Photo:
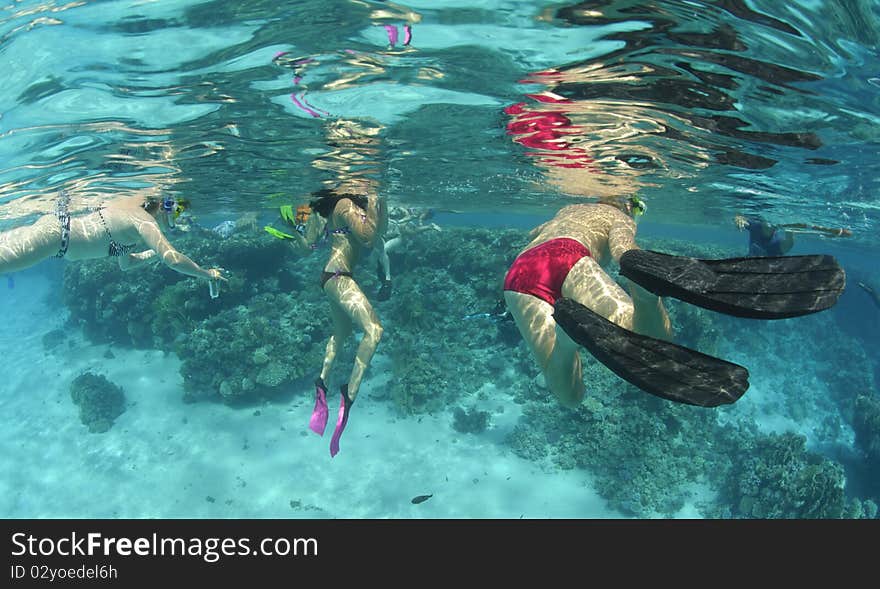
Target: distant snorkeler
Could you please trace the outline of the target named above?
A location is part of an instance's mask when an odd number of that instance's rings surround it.
[[[310,254],[326,244],[331,252],[320,279],[321,287],[329,299],[333,332],[327,344],[322,369],[316,381],[316,401],[309,425],[311,431],[323,436],[328,419],[327,386],[332,365],[341,347],[353,334],[353,327],[357,326],[363,333],[348,381],[340,387],[341,396],[335,429],[330,442],[331,458],[339,452],[339,442],[345,428],[365,372],[371,361],[383,333],[383,328],[371,304],[355,279],[353,272],[358,261],[369,254],[371,249],[380,241],[387,227],[388,215],[385,201],[373,195],[361,195],[322,189],[314,194],[308,205],[299,206],[294,214],[293,207],[282,207],[282,216],[293,217],[295,230],[291,233],[284,233],[270,227],[265,228],[269,233],[288,240],[299,254]]]
[[[835,304],[845,285],[845,274],[833,257],[827,255],[706,260],[670,255],[640,249],[635,242],[636,220],[647,208],[639,197],[610,197],[593,204],[576,204],[563,207],[552,219],[531,231],[532,240],[513,262],[504,281],[504,296],[510,313],[542,371],[551,392],[567,407],[577,407],[585,393],[579,347],[583,347],[619,376],[650,394],[685,404],[712,406],[736,402],[748,388],[748,371],[743,367],[672,343],[671,321],[660,297],[667,296],[733,316],[767,319],[794,317],[824,310]],[[628,278],[628,293],[602,269],[612,260],[619,263],[621,275]]]
[[[436,223],[428,222],[434,215],[435,211],[431,209],[419,209],[408,207],[394,206],[389,208],[388,217],[388,228],[384,235],[378,239],[373,249],[376,259],[377,277],[381,285],[376,297],[380,301],[385,301],[390,298],[392,289],[392,282],[389,253],[398,248],[410,237],[427,230],[442,231]]]
[[[772,224],[754,216],[735,215],[734,222],[740,231],[749,230],[749,245],[748,256],[781,256],[787,254],[792,248],[794,244],[794,233],[806,233],[820,235],[828,237],[849,237],[853,235],[849,229],[841,228],[830,228],[802,223],[780,224]]]
[[[211,281],[226,280],[220,268],[204,269],[174,248],[163,234],[161,226],[173,228],[176,220],[188,206],[188,201],[182,199],[135,196],[113,199],[81,215],[72,215],[69,210],[70,198],[68,193],[62,189],[56,200],[54,213],[41,216],[34,224],[0,233],[0,274],[15,272],[34,265],[48,258],[65,258],[71,260],[95,259],[108,257],[116,258],[121,269],[128,270],[157,256],[168,267],[182,274]]]

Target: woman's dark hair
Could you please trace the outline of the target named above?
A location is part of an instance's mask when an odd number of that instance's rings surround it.
[[[325,188],[312,193],[313,197],[309,204],[312,210],[319,214],[323,218],[329,218],[339,201],[343,199],[349,199],[358,207],[366,211],[368,206],[368,200],[366,196],[347,193],[339,194],[330,189]]]

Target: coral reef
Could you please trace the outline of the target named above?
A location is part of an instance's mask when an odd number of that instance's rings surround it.
[[[75,378],[70,384],[70,394],[73,401],[79,408],[80,421],[93,433],[102,433],[108,431],[112,426],[115,419],[125,411],[125,396],[122,388],[111,382],[105,377],[87,371]]]
[[[281,243],[267,235],[236,235],[226,240],[208,238],[200,232],[193,231],[174,238],[175,246],[205,267],[223,267],[233,271],[228,282],[223,284],[223,297],[210,299],[205,281],[184,276],[154,262],[150,266],[122,272],[113,259],[71,263],[65,267],[63,297],[64,303],[69,311],[69,322],[82,327],[85,335],[94,342],[106,342],[133,347],[167,349],[182,330],[190,330],[200,321],[220,311],[239,305],[258,293],[284,289],[297,290],[304,285],[285,265],[292,261]]]
[[[806,449],[806,437],[789,432],[742,440],[740,449],[721,489],[719,499],[724,508],[718,515],[737,518],[781,519],[785,518],[810,519],[872,518],[876,516],[876,506],[873,502],[847,498],[845,491],[846,480],[842,466]]]
[[[864,394],[858,396],[855,401],[855,408],[853,422],[856,444],[865,454],[869,462],[875,466],[880,466],[880,401],[876,394]]]
[[[324,315],[323,302],[297,300],[292,295],[267,293],[253,297],[244,305],[223,311],[199,323],[192,331],[181,334],[176,346],[176,352],[182,361],[181,372],[183,376],[186,399],[191,401],[219,396],[224,402],[276,395],[287,383],[319,370],[323,355],[323,340],[329,336],[329,322],[316,322],[314,318]]]
[[[390,253],[394,290],[390,301],[378,302],[372,296],[380,286],[373,268],[365,262],[355,270],[359,282],[373,302],[385,330],[378,352],[390,361],[388,384],[372,397],[392,403],[404,415],[450,412],[456,431],[477,432],[488,426],[487,413],[463,408],[484,401],[488,383],[522,407],[522,417],[506,441],[518,456],[563,468],[589,470],[599,492],[613,509],[638,517],[675,516],[690,502],[709,517],[873,517],[875,503],[849,497],[842,465],[812,452],[796,434],[766,435],[755,423],[756,413],[781,412],[790,422],[814,426],[814,443],[839,443],[851,423],[857,442],[871,461],[878,461],[880,410],[874,397],[855,393],[875,390],[865,351],[848,339],[828,351],[827,364],[805,372],[790,369],[802,363],[803,339],[835,332],[832,313],[759,327],[671,300],[667,303],[679,343],[723,358],[733,350],[772,350],[770,354],[751,354],[765,376],[756,401],[713,410],[670,403],[638,391],[585,354],[586,397],[578,410],[563,409],[546,389],[541,374],[514,323],[483,316],[496,308],[505,271],[528,239],[525,231],[504,229],[446,228],[410,237],[406,246]],[[64,298],[72,321],[93,341],[173,351],[180,357],[186,401],[213,400],[239,404],[282,394],[292,382],[317,373],[331,326],[325,297],[316,283],[326,257],[296,258],[279,239],[237,230],[224,239],[194,230],[175,238],[175,245],[202,264],[227,268],[231,274],[218,299],[210,299],[204,283],[159,267],[122,274],[113,262],[70,263],[65,272]],[[642,247],[708,258],[742,253],[681,241],[644,239]],[[353,337],[337,359],[338,370],[347,371],[357,339]],[[696,502],[695,485],[719,491],[716,497]],[[47,349],[55,345],[54,336],[46,338]]]
[[[467,410],[461,407],[455,407],[453,411],[453,428],[460,433],[481,434],[488,428],[490,415],[489,412],[480,410],[473,408]]]
[[[586,362],[585,379],[588,384],[587,396],[577,410],[565,409],[547,394],[544,401],[528,403],[520,422],[507,440],[515,453],[525,458],[548,456],[562,469],[583,468],[594,474],[596,488],[612,508],[637,517],[671,516],[680,510],[690,495],[689,486],[717,468],[718,458],[703,444],[696,444],[713,425],[714,415],[704,409],[671,403],[652,397],[620,381],[604,367],[594,362]]]

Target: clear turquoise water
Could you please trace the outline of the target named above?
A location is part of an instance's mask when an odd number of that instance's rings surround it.
[[[751,369],[753,390],[717,419],[767,432],[805,435],[808,449],[844,468],[848,498],[880,501],[876,451],[856,440],[857,394],[876,399],[878,309],[857,282],[880,287],[877,265],[878,181],[880,3],[735,1],[585,2],[578,5],[512,1],[391,3],[320,0],[282,3],[165,0],[158,2],[16,2],[0,8],[0,57],[6,66],[0,93],[0,230],[27,223],[65,187],[87,205],[147,187],[190,198],[200,223],[208,227],[250,211],[269,221],[277,210],[341,174],[371,179],[393,203],[457,211],[437,215],[445,231],[474,227],[525,232],[565,204],[611,186],[641,192],[650,208],[639,234],[646,239],[693,241],[733,255],[744,254],[745,238],[731,223],[736,213],[760,214],[770,221],[850,228],[851,239],[798,236],[794,253],[832,252],[846,268],[850,286],[835,309],[817,318],[762,326],[723,321],[722,350]],[[632,475],[592,460],[571,463],[556,435],[547,438],[550,458],[529,455],[509,440],[518,425],[530,427],[530,403],[513,403],[503,392],[514,385],[489,378],[473,391],[454,391],[455,403],[492,410],[490,430],[463,435],[450,427],[452,410],[404,414],[381,392],[395,370],[383,347],[368,376],[346,450],[331,462],[323,441],[301,435],[310,408],[309,378],[291,378],[284,397],[253,401],[244,408],[208,402],[183,403],[183,379],[174,345],[148,345],[90,337],[88,326],[71,325],[63,296],[66,262],[49,260],[0,284],[3,419],[0,514],[9,517],[722,517],[746,513],[737,505],[702,507],[718,489],[693,472],[682,473],[674,484],[701,486],[673,509],[633,508],[612,483]],[[559,168],[543,161],[548,155],[511,134],[505,108],[518,103],[541,107],[531,96],[548,90],[565,98],[573,147],[591,159],[586,169]],[[130,406],[109,433],[91,435],[80,423],[67,389],[79,371],[101,372],[125,388]],[[327,129],[342,120],[376,132],[369,146],[328,143]],[[432,279],[415,253],[395,262],[430,294]],[[442,354],[443,332],[421,331],[423,348]],[[475,371],[498,350],[476,346],[469,357]],[[47,348],[43,336],[60,327],[70,342]],[[511,382],[532,382],[530,368],[515,363]],[[296,300],[315,272],[285,286]],[[746,453],[755,449],[741,440],[723,452]],[[412,22],[412,42],[402,46],[403,23]],[[388,307],[389,338],[401,309]],[[391,47],[384,25],[394,26],[401,38]],[[432,491],[432,500],[416,506],[408,498]]]

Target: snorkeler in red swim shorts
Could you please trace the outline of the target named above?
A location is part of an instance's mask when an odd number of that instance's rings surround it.
[[[528,249],[518,256],[507,273],[504,284],[504,290],[517,292],[534,296],[543,300],[552,305],[562,296],[562,286],[571,268],[582,258],[590,256],[590,250],[578,241],[564,237],[550,240]]]
[[[581,360],[578,354],[579,346],[557,325],[554,315],[554,307],[561,298],[571,299],[623,328],[664,338],[672,336],[669,318],[659,298],[634,286],[632,298],[601,266],[609,258],[618,261],[624,252],[636,248],[634,216],[645,210],[644,202],[636,197],[628,199],[609,200],[603,203],[570,205],[561,209],[554,218],[534,230],[532,241],[515,260],[507,273],[504,284],[504,298],[511,315],[544,374],[548,387],[563,405],[575,408],[584,395]]]

